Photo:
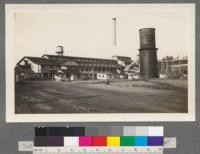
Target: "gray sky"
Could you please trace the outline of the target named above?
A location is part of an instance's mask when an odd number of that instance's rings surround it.
[[[149,5],[72,5],[46,5],[48,6],[34,5],[37,7],[25,7],[23,8],[15,14],[15,62],[17,62],[24,56],[41,56],[46,53],[49,54],[55,54],[56,46],[60,45],[64,46],[65,53],[63,54],[70,56],[78,56],[102,58],[110,58],[114,55],[129,56],[132,58],[136,57],[138,53],[139,43],[139,34],[138,30],[142,28],[151,27],[156,28],[156,45],[158,49],[158,57],[159,59],[167,55],[170,56],[186,56],[190,51],[192,43],[191,41],[194,37],[192,32],[194,28],[192,23],[194,16],[191,5],[181,4],[183,5],[178,4],[168,5],[165,4],[161,5],[154,5]],[[117,18],[117,45],[113,46],[113,27],[112,18]]]

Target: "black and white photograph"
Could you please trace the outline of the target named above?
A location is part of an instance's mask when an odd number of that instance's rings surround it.
[[[6,7],[6,77],[6,117],[8,122],[16,121],[102,121],[194,121],[195,109],[195,10],[195,4],[186,4],[47,4],[43,5],[39,4],[8,4]]]

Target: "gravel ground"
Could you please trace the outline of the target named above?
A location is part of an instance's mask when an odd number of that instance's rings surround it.
[[[15,90],[15,111],[17,114],[28,113],[97,113],[186,113],[188,108],[187,107],[188,103],[187,98],[187,80],[171,80],[155,79],[157,80],[141,81],[118,81],[112,82],[108,85],[101,81],[70,82],[42,81],[28,81],[20,82],[16,83]]]

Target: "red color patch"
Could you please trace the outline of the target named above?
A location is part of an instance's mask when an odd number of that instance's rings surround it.
[[[105,136],[97,136],[93,137],[93,146],[107,146],[107,137]]]

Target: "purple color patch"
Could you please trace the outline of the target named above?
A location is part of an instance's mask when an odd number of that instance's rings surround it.
[[[158,136],[154,137],[152,136],[153,137],[148,137],[148,146],[163,146],[164,144],[164,138],[162,137],[156,137]]]
[[[48,146],[64,146],[64,137],[62,136],[48,136]]]
[[[84,137],[79,137],[79,146],[92,146],[92,137],[86,136],[82,136]]]

